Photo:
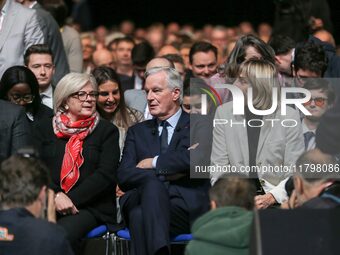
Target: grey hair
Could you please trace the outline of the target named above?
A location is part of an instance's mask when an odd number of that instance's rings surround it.
[[[64,107],[67,99],[70,95],[79,91],[88,83],[90,83],[94,90],[97,91],[97,84],[94,77],[92,75],[83,73],[74,73],[74,72],[66,75],[59,81],[54,92],[54,96],[53,100],[54,106],[54,112],[56,113],[58,110],[65,111]]]
[[[164,72],[166,75],[166,79],[167,85],[171,90],[178,88],[180,91],[179,103],[182,104],[183,96],[183,82],[180,75],[177,70],[171,67],[155,67],[151,68],[145,72],[145,79],[149,76],[160,72]]]

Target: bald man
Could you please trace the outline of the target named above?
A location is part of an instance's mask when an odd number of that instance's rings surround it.
[[[147,103],[146,94],[143,87],[140,91],[140,89],[133,89],[127,90],[124,92],[125,104],[129,107],[133,108],[143,113],[146,120],[152,118],[151,113],[150,115]],[[169,60],[165,58],[161,57],[157,57],[148,62],[146,66],[146,71],[150,70],[151,68],[158,67],[168,67],[175,68],[174,64]]]
[[[294,191],[292,196],[296,196],[297,207],[298,206],[305,208],[332,208],[340,206],[339,200],[340,200],[338,193],[334,193],[335,189],[339,190],[340,184],[335,180],[336,174],[333,170],[339,168],[339,163],[334,156],[324,153],[318,149],[313,149],[302,154],[297,161],[296,166],[297,171],[294,177]],[[323,171],[316,171],[320,166]]]
[[[162,47],[157,54],[157,57],[159,57],[169,54],[173,54],[180,55],[180,54],[179,50],[174,47],[175,46],[170,45],[166,45]]]
[[[109,67],[114,68],[114,60],[112,54],[109,50],[105,49],[98,49],[100,50],[96,50],[93,54],[93,62],[96,67],[101,66],[105,66]]]

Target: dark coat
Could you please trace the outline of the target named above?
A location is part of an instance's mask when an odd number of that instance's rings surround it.
[[[23,108],[19,106],[6,101],[0,100],[0,162],[7,158],[21,148],[27,146],[31,144],[31,130]]]
[[[67,195],[78,209],[88,209],[100,221],[110,223],[115,223],[115,189],[116,185],[115,178],[115,174],[118,164],[120,156],[119,143],[119,131],[114,125],[104,120],[100,120],[97,126],[92,133],[85,138],[83,145],[83,152],[84,162],[80,168],[80,175],[79,179],[75,185],[67,194]],[[64,155],[67,139],[58,139],[54,133],[52,125],[52,118],[45,118],[38,122],[34,131],[37,144],[40,151],[41,157],[51,171],[52,182],[51,187],[56,193],[62,191],[60,185],[60,172]]]
[[[14,209],[0,211],[0,247],[1,255],[10,255],[14,254],[19,255],[24,255],[28,254],[33,255],[47,254],[52,255],[57,255],[61,254],[66,255],[72,255],[73,253],[69,243],[66,238],[66,232],[59,226],[46,221],[47,220],[38,219],[34,218],[32,214],[24,208],[16,208]],[[11,238],[13,235],[13,241],[3,241]],[[8,234],[4,233],[8,231]]]

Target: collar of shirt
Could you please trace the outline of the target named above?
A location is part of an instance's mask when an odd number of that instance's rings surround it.
[[[49,87],[43,92],[39,94],[42,95],[43,95],[48,98],[52,98],[53,96],[53,90],[51,85],[49,85]]]
[[[178,111],[176,113],[166,120],[172,128],[175,128],[178,122],[182,112],[181,106]],[[162,121],[158,121],[159,125],[161,122]]]
[[[304,118],[302,121],[302,130],[304,135],[305,133],[310,131],[314,133],[315,135],[316,131],[314,128],[314,130],[310,130],[307,126],[304,121]]]
[[[170,144],[170,142],[174,133],[176,127],[182,112],[182,110],[180,107],[179,109],[176,113],[166,120],[167,121],[169,125],[167,126],[168,134],[168,144]],[[159,134],[160,136],[163,130],[163,126],[160,125],[160,123],[162,122],[158,121],[158,128]]]

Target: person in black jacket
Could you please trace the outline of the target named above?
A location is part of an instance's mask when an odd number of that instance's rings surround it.
[[[116,184],[114,178],[120,156],[119,143],[119,133],[117,128],[106,120],[101,120],[96,110],[96,100],[98,95],[96,82],[93,77],[87,74],[70,73],[59,82],[54,93],[55,114],[53,118],[46,118],[37,123],[35,130],[35,137],[41,152],[42,159],[49,167],[52,179],[51,187],[56,194],[54,201],[57,213],[57,223],[65,229],[73,247],[76,251],[80,239],[84,237],[87,232],[99,225],[105,223],[115,224],[115,192]]]
[[[3,75],[0,81],[0,98],[22,106],[25,108],[26,114],[29,121],[34,127],[34,122],[43,118],[52,116],[53,112],[50,108],[41,103],[41,98],[39,92],[39,85],[37,80],[33,72],[27,68],[23,66],[14,66],[7,69]]]
[[[73,253],[70,245],[66,238],[66,233],[61,227],[42,219],[44,210],[46,206],[47,188],[50,179],[47,168],[27,150],[21,150],[20,155],[14,155],[2,162],[0,172],[0,202],[1,206],[0,211],[0,250],[2,255],[9,255],[13,254],[20,255],[29,254],[34,255],[47,254],[56,255],[60,254],[67,255],[72,255]]]

